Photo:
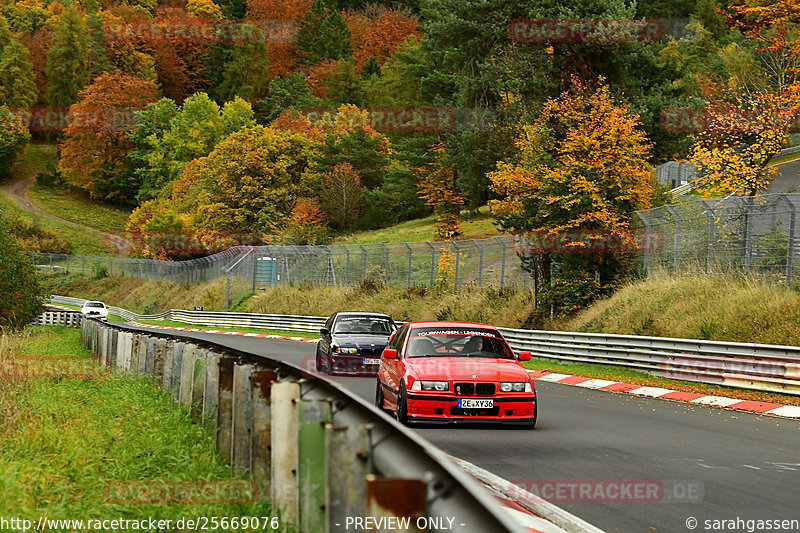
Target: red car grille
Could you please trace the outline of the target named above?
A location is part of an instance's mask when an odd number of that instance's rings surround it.
[[[494,395],[496,388],[494,383],[470,383],[468,382],[464,383],[458,382],[454,384],[454,391],[457,396],[471,396],[476,394],[481,396]]]

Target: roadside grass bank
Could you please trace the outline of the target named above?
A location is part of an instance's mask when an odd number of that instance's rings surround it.
[[[84,255],[96,255],[105,256],[112,255],[107,248],[102,238],[65,223],[35,215],[19,207],[12,202],[4,190],[0,189],[0,208],[5,216],[17,216],[32,225],[38,225],[51,230],[59,237],[71,243],[73,254]],[[44,172],[48,161],[56,161],[56,144],[38,143],[29,145],[24,153],[10,171],[8,179],[0,184],[4,186],[11,182]],[[36,199],[32,197],[32,201],[38,205]],[[38,206],[46,211],[46,207]],[[75,222],[83,223],[79,219]]]
[[[105,232],[117,235],[124,236],[126,225],[131,211],[120,207],[101,202],[91,200],[81,192],[66,188],[47,188],[35,184],[28,190],[31,201],[39,208],[60,218]]]
[[[598,302],[572,319],[562,324],[562,329],[572,331],[703,339],[710,340],[800,346],[800,287],[768,283],[736,275],[710,276],[700,274],[680,276],[659,275],[632,283],[622,288],[611,297]]]
[[[0,355],[4,371],[24,361],[29,371],[20,379],[14,374],[4,372],[0,392],[0,514],[36,520],[42,515],[52,519],[171,519],[209,517],[270,516],[269,504],[251,502],[252,488],[235,475],[215,449],[214,436],[202,426],[193,423],[187,409],[173,401],[170,395],[157,387],[155,380],[102,372],[88,350],[80,346],[80,330],[64,327],[33,327],[20,334],[0,337]],[[37,378],[33,369],[49,372],[57,362],[59,369],[80,368],[85,378]],[[233,503],[233,495],[250,503]]]
[[[332,244],[356,244],[404,242],[429,241],[435,241],[435,223],[436,215],[404,222],[386,228],[360,232],[333,237]],[[479,239],[502,234],[495,225],[488,206],[483,206],[474,214],[467,211],[462,211],[462,221],[463,233],[458,239]]]
[[[252,328],[237,326],[218,326],[198,324],[192,324],[173,320],[147,321],[136,321],[143,324],[171,327],[178,327],[196,329],[222,330],[226,331],[287,336],[292,337],[319,338],[319,332],[303,332],[283,330],[258,328]],[[113,320],[126,321],[118,317],[112,319],[110,314],[108,320]]]

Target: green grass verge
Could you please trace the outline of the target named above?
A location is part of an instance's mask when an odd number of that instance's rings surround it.
[[[136,321],[143,324],[171,327],[180,327],[196,329],[207,329],[228,331],[263,334],[268,334],[308,338],[319,338],[319,332],[304,332],[285,330],[254,328],[227,326],[217,326],[197,324],[192,324],[171,320],[163,320],[159,321]]]
[[[47,188],[35,184],[28,190],[31,201],[41,209],[66,220],[93,228],[102,231],[122,236],[125,232],[127,221],[130,214],[130,210],[100,202],[90,200],[82,193],[76,190]]]
[[[573,362],[564,362],[542,358],[535,358],[530,361],[521,363],[528,369],[573,375],[642,385],[672,389],[686,392],[690,392],[756,401],[795,405],[800,405],[800,398],[796,396],[713,385],[658,377],[624,367],[608,365]]]
[[[109,252],[102,237],[96,235],[62,222],[37,216],[13,204],[4,191],[0,190],[0,211],[6,216],[17,216],[32,224],[37,224],[53,231],[56,235],[70,243],[72,247],[72,254],[81,255],[98,255],[102,256],[115,255]],[[45,170],[47,161],[55,160],[55,145],[47,144],[31,144],[11,171],[11,181],[27,176],[34,175]]]
[[[333,244],[357,244],[426,241],[435,241],[434,233],[436,216],[431,216],[425,218],[408,221],[383,229],[356,233],[335,238]],[[458,239],[483,238],[495,236],[501,234],[493,223],[494,219],[490,215],[488,207],[479,208],[479,214],[472,216],[465,214],[463,222],[464,233]]]
[[[5,379],[0,392],[0,490],[0,515],[36,519],[42,515],[52,519],[178,519],[184,517],[211,516],[223,517],[268,516],[271,510],[267,503],[214,503],[202,502],[160,503],[113,501],[108,495],[115,494],[127,483],[142,483],[144,487],[156,488],[163,483],[183,482],[198,483],[197,487],[222,489],[222,483],[238,479],[216,450],[213,434],[201,425],[194,424],[186,408],[174,402],[169,394],[159,389],[152,378],[134,378],[117,373],[94,379]],[[1,339],[0,352],[5,359],[32,358],[45,362],[48,358],[85,360],[83,364],[94,364],[89,351],[79,345],[79,330],[65,327],[35,327],[22,334]]]

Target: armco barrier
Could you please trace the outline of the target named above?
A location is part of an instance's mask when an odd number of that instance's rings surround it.
[[[745,343],[622,335],[499,328],[514,350],[531,350],[534,357],[571,362],[580,362],[621,366],[668,378],[796,395],[800,395],[800,347]],[[217,313],[171,310],[160,315],[145,316],[112,307],[111,312],[130,320],[157,320],[166,318],[191,323],[218,326],[260,327],[294,331],[315,331],[324,324],[326,317],[279,315],[260,315],[244,313]],[[53,302],[80,305],[86,300],[53,296]]]
[[[195,420],[215,429],[218,449],[237,471],[249,474],[280,512],[282,519],[304,533],[348,531],[348,517],[410,516],[425,531],[519,531],[524,531],[489,493],[434,446],[334,382],[314,376],[293,365],[206,342],[153,331],[148,333],[91,319],[82,320],[82,339],[102,364],[136,375],[153,374],[162,387],[188,408]],[[587,524],[586,529],[568,529],[598,531]]]

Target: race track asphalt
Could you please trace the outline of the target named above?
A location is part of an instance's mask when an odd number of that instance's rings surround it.
[[[658,496],[677,495],[679,502],[574,502],[550,499],[557,505],[610,533],[687,532],[686,520],[692,516],[700,522],[695,531],[712,531],[704,528],[704,520],[800,519],[800,425],[795,421],[664,400],[646,398],[538,381],[539,419],[535,430],[471,428],[416,428],[421,435],[444,450],[508,480],[541,488],[551,480],[647,480],[665,488]],[[239,350],[307,366],[313,358],[315,345],[311,343],[186,332],[173,332],[177,335],[200,338]],[[375,378],[335,378],[356,393],[372,401],[375,391]]]

